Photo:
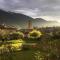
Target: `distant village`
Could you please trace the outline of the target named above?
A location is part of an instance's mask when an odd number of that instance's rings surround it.
[[[35,29],[36,30],[40,31],[41,32],[43,33],[41,34],[46,34],[52,36],[53,36],[54,32],[55,34],[59,34],[60,32],[60,27],[43,27],[37,28],[39,27],[33,27],[32,22],[29,20],[27,24],[27,28],[26,29],[22,28],[24,29],[18,29],[17,27],[4,24],[1,24],[0,27],[0,34],[4,33],[17,32],[19,31],[24,33],[25,36],[27,36],[29,32],[30,32]]]

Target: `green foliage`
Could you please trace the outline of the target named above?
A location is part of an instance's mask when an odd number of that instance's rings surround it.
[[[53,32],[53,38],[56,39],[60,39],[60,32]]]
[[[20,32],[16,32],[14,33],[10,33],[8,38],[10,38],[10,40],[13,40],[16,39],[14,40],[19,39],[24,37],[24,34]]]
[[[38,38],[42,36],[40,35],[42,35],[40,31],[34,30],[32,31],[28,34],[29,39],[30,38]]]
[[[38,37],[38,34],[37,33],[34,33],[30,34],[30,37]]]

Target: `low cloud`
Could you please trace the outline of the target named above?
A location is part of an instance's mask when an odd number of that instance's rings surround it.
[[[36,17],[39,11],[38,7],[37,9],[36,7],[33,11],[33,9],[28,9],[24,8],[26,9],[14,10],[14,12],[19,13],[20,13],[33,17],[33,18]]]
[[[40,16],[50,16],[50,17],[53,17],[53,18],[50,19],[50,20],[52,19],[53,20],[54,17],[53,16],[55,16],[57,19],[54,19],[54,20],[56,20],[56,21],[59,19],[60,19],[59,17],[60,17],[60,0],[0,0],[0,9],[6,10],[6,11],[12,11],[17,13],[21,13],[32,17],[35,18],[35,17],[40,17]],[[56,17],[57,15],[58,17]],[[48,20],[49,20],[49,19]]]

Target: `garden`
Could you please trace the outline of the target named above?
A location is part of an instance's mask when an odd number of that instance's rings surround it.
[[[21,32],[17,32],[11,33],[0,35],[0,60],[60,60],[60,39],[58,38],[54,38],[54,36],[47,35],[49,36],[46,35],[41,33],[41,32],[35,30],[31,32],[29,32],[28,37],[24,37],[24,34]],[[47,38],[45,37],[47,36]]]

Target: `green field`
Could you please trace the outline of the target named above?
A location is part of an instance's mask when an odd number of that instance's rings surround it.
[[[29,39],[28,41],[26,40],[18,39],[20,40],[16,40],[4,41],[3,44],[0,40],[1,45],[0,43],[0,60],[49,60],[47,59],[52,60],[59,60],[60,58],[60,40],[59,39],[57,40],[40,40],[42,41],[38,40],[40,41],[32,40],[30,41]],[[32,44],[36,43],[36,45],[35,46]]]

